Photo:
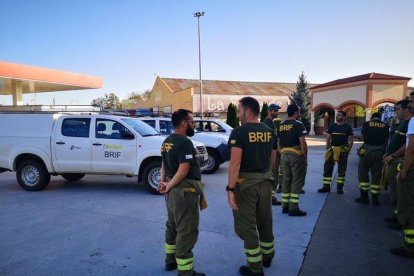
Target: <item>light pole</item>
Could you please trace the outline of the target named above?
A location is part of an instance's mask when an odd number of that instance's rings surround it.
[[[201,50],[200,31],[200,17],[203,16],[204,16],[204,12],[196,12],[195,14],[194,12],[194,17],[197,17],[198,27],[198,37],[199,55],[199,76],[200,94],[200,111],[201,119],[203,116],[203,107],[202,94],[203,90],[202,87],[201,68]]]

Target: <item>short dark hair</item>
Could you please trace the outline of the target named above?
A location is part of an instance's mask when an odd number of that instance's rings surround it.
[[[250,109],[254,116],[258,116],[260,112],[260,107],[259,103],[255,98],[249,96],[245,97],[244,97],[238,101],[246,109]]]
[[[187,120],[190,113],[191,114],[193,113],[189,110],[183,109],[177,109],[172,115],[172,116],[171,120],[174,127],[175,128],[179,126],[181,122]]]
[[[412,91],[411,93],[410,91],[410,96],[414,96],[414,91]]]
[[[378,112],[376,112],[371,115],[371,119],[378,118],[376,119],[380,119],[381,118],[381,114]]]
[[[408,108],[409,100],[408,100],[404,99],[406,100],[401,100],[396,103],[395,106],[400,105],[402,109],[404,109]]]
[[[342,114],[343,117],[346,117],[346,112],[341,110],[342,111],[338,111],[336,112]]]
[[[295,104],[293,103],[289,105],[288,105],[287,109],[287,113],[289,117],[293,116],[294,113],[299,111],[299,107]]]

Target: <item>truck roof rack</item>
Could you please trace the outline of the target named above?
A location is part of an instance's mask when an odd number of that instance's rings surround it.
[[[99,113],[103,108],[95,106],[87,105],[33,105],[11,106],[0,106],[0,112],[15,113],[13,112],[20,113]]]

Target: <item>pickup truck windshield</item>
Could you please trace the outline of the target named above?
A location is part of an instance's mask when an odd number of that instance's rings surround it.
[[[125,118],[121,119],[121,120],[128,124],[131,127],[140,135],[144,137],[149,136],[155,136],[160,135],[160,133],[154,129],[154,128],[143,122],[137,119]]]

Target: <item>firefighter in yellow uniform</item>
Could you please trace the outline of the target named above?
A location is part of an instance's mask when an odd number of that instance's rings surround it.
[[[307,169],[307,146],[305,136],[307,133],[303,124],[298,120],[300,112],[299,108],[296,104],[292,104],[287,107],[288,118],[281,123],[278,130],[281,156],[281,170],[283,174],[282,179],[282,213],[288,213],[289,216],[306,216],[306,212],[299,209],[299,197],[303,186],[304,186]]]
[[[360,193],[360,197],[356,198],[356,202],[360,203],[369,204],[368,192],[371,191],[372,200],[372,204],[378,206],[379,204],[380,186],[381,175],[383,167],[383,158],[389,135],[389,126],[380,120],[380,113],[373,113],[370,121],[364,123],[361,132],[364,142],[363,146],[359,149],[358,153],[359,157],[358,174]],[[370,183],[369,171],[371,174],[371,186]]]
[[[238,102],[238,116],[242,125],[234,129],[229,138],[229,144],[231,148],[231,156],[229,168],[228,186],[225,188],[228,192],[228,201],[233,213],[236,234],[244,241],[244,247],[247,260],[247,264],[240,267],[238,272],[242,275],[264,275],[263,268],[271,265],[274,255],[275,247],[272,223],[272,210],[271,205],[273,174],[271,169],[274,165],[277,148],[277,140],[273,131],[258,121],[260,109],[258,101],[251,97],[244,97]]]
[[[161,153],[162,157],[161,180],[158,190],[162,193],[166,195],[166,200],[168,219],[166,224],[165,241],[166,263],[165,267],[168,272],[177,268],[179,276],[204,276],[204,273],[195,272],[193,268],[193,255],[192,250],[198,238],[199,214],[199,205],[201,210],[207,207],[204,198],[204,189],[203,185],[200,181],[201,177],[200,167],[196,158],[196,154],[192,142],[187,136],[194,136],[194,121],[191,111],[180,109],[172,114],[172,122],[175,128],[174,133],[166,138],[162,145]]]
[[[353,144],[353,131],[350,125],[345,124],[346,112],[342,111],[337,111],[336,118],[337,123],[332,124],[327,130],[327,134],[325,159],[323,178],[323,187],[318,190],[318,192],[323,193],[330,192],[330,187],[332,180],[332,176],[335,163],[338,163],[338,174],[336,182],[337,184],[337,194],[343,194],[343,188],[345,181],[345,175],[347,167],[348,156]]]

